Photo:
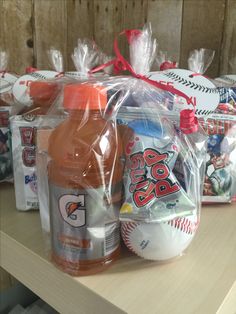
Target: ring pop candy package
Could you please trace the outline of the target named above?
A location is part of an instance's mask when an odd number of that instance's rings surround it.
[[[12,94],[12,88],[14,83],[17,79],[17,76],[11,73],[7,72],[8,54],[4,51],[0,51],[0,182],[7,181],[12,181],[13,179],[12,161],[11,146],[11,138],[9,124],[9,118],[20,110],[19,105],[15,104],[14,98]]]
[[[47,175],[47,166],[49,158],[48,155],[48,149],[49,137],[56,126],[67,118],[68,113],[62,105],[62,99],[60,96],[44,117],[39,126],[37,132],[37,144],[36,161],[37,171],[38,193],[39,205],[42,229],[44,233],[46,245],[45,246],[47,253],[50,248],[50,243],[49,239],[50,229],[49,204],[49,193]],[[77,71],[71,72],[65,72],[65,76],[63,79],[65,85],[74,82],[74,83],[83,82],[90,80],[94,80],[95,75],[89,74],[89,71],[99,63],[100,57],[102,53],[102,58],[105,58],[105,54],[103,54],[95,44],[95,43],[87,39],[78,39],[77,45],[72,54],[72,59]],[[101,72],[100,77],[104,76]]]
[[[189,100],[187,96],[172,86],[147,78],[154,52],[152,48],[150,27],[141,31],[130,31],[126,33],[131,47],[133,44],[137,49],[130,49],[140,56],[133,55],[131,60],[140,60],[141,55],[145,56],[145,65],[149,64],[149,69],[145,66],[142,71],[140,64],[137,71],[134,61],[131,66],[117,53],[120,58],[115,64],[123,64],[125,69],[129,68],[133,76],[139,77],[138,81],[131,78],[123,89],[123,101],[117,115],[117,121],[121,135],[123,146],[125,163],[124,174],[124,200],[120,211],[121,231],[124,242],[129,249],[141,257],[148,259],[163,261],[179,256],[187,248],[196,232],[199,223],[204,169],[205,171],[205,148],[206,138],[203,131],[197,129],[197,121],[193,110],[184,110],[175,114],[166,104],[172,102],[176,94]]]
[[[62,79],[58,76],[60,72],[52,71],[37,71],[23,76],[16,81],[13,87],[13,91],[16,99],[18,99],[25,106],[20,115],[14,116],[11,119],[12,144],[13,156],[13,165],[15,184],[16,208],[19,210],[23,210],[38,209],[39,205],[38,201],[37,186],[36,163],[36,137],[37,129],[41,123],[50,107],[56,100],[60,92],[62,84]]]
[[[128,127],[130,133],[125,132],[124,148],[126,161],[124,179],[125,199],[120,211],[123,239],[128,248],[143,258],[162,261],[170,259],[179,255],[187,248],[196,232],[199,223],[202,191],[202,180],[205,168],[204,158],[205,154],[205,135],[198,131],[194,140],[188,135],[182,133],[174,123],[174,117],[169,116],[169,122],[166,117],[161,119],[153,109],[146,115],[137,111],[134,115],[134,108],[121,108],[118,114],[118,122]],[[196,145],[202,147],[197,152]]]

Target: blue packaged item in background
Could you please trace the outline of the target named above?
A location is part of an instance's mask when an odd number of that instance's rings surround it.
[[[230,116],[220,114],[216,114],[204,120],[201,120],[201,124],[208,135],[207,150],[206,170],[204,183],[203,198],[203,203],[227,203],[231,201],[236,191],[235,187],[236,183],[235,172],[236,174],[236,119],[230,118]]]

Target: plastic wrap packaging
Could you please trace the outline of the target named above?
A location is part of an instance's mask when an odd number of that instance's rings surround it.
[[[208,141],[206,171],[203,194],[203,203],[230,203],[236,193],[236,120],[229,120],[227,116],[217,115],[213,116],[201,121],[201,123],[208,135]]]
[[[214,81],[218,88],[220,95],[220,101],[218,107],[216,108],[215,113],[230,115],[235,115],[236,117],[236,75],[232,75],[226,76],[225,74],[225,76],[218,78],[217,77]]]
[[[71,78],[80,79],[88,79],[90,76],[90,71],[97,66],[102,63],[106,63],[111,59],[106,54],[102,52],[100,48],[98,47],[94,41],[87,39],[78,39],[77,44],[77,46],[75,47],[71,57],[72,57],[73,62],[76,69],[76,71],[74,71],[66,72],[65,75]],[[112,66],[106,68],[106,73],[109,74],[112,72]],[[104,76],[104,71],[103,73],[99,73]]]
[[[214,112],[219,103],[220,97],[219,91],[216,87],[215,81],[211,80],[203,75],[204,71],[210,66],[214,56],[214,51],[209,49],[202,49],[191,51],[188,61],[189,69],[190,70],[175,68],[176,63],[171,61],[166,54],[160,51],[157,58],[157,62],[159,66],[162,64],[163,71],[159,72],[149,72],[148,78],[175,88],[188,96],[188,101],[178,95],[173,95],[173,99],[167,104],[171,110],[177,113],[184,109],[194,109],[197,116],[206,116]]]
[[[177,63],[174,59],[173,61],[173,57],[169,57],[167,52],[159,50],[156,59],[156,63],[158,66],[158,70],[159,68],[161,72],[162,71],[170,69],[178,68],[178,61]]]
[[[229,82],[223,80],[217,79],[212,81],[217,87],[219,94],[219,103],[215,111],[208,116],[201,119],[201,124],[208,136],[207,149],[207,162],[204,182],[203,199],[202,199],[204,203],[224,203],[230,202],[233,197],[234,193],[236,164],[233,158],[235,154],[235,129],[234,125],[236,121],[233,117],[231,120],[227,114],[233,114],[235,92],[233,88],[229,86]],[[212,61],[214,56],[214,52],[207,49],[201,49],[192,51],[188,60],[189,68],[197,73],[204,73]]]
[[[218,203],[236,201],[236,165],[235,144],[236,128],[235,130],[236,118],[236,88],[233,83],[225,82],[221,81],[220,86],[218,88],[220,95],[220,102],[214,113],[210,115],[209,119],[205,119],[205,128],[209,134],[208,141],[208,157],[204,189],[203,201],[206,203]]]
[[[215,52],[214,50],[202,48],[198,50],[196,49],[190,52],[188,60],[188,68],[192,71],[199,74],[204,74],[207,70],[211,64],[214,58]]]
[[[140,31],[131,31],[129,35],[129,40],[130,62],[135,72],[135,73],[145,75],[149,73],[156,56],[157,50],[157,40],[152,38],[152,33],[151,26],[152,25],[148,24]]]
[[[161,231],[160,237],[164,236],[166,226],[170,226],[169,234],[165,236],[165,250],[168,245],[173,246],[172,239],[178,233],[183,233],[185,246],[177,248],[177,256],[188,246],[198,226],[201,200],[201,181],[199,169],[204,168],[204,136],[199,133],[196,135],[199,149],[198,154],[192,150],[196,143],[192,138],[193,134],[185,135],[178,129],[178,121],[173,124],[173,115],[168,118],[168,112],[162,104],[162,92],[142,81],[132,78],[119,77],[103,80],[65,85],[63,100],[64,110],[69,113],[68,117],[48,135],[48,156],[46,156],[48,167],[43,167],[48,173],[48,191],[50,214],[51,250],[53,262],[64,271],[74,275],[88,274],[105,269],[117,256],[119,251],[119,211],[121,207],[122,235],[126,226],[134,223]],[[136,154],[136,148],[139,154],[149,153],[149,166],[146,164],[144,179],[142,168],[135,174],[138,181],[134,185],[140,193],[157,193],[152,201],[152,206],[144,202],[137,213],[129,211],[133,204],[130,200],[131,193],[127,181],[132,168],[126,146],[134,151],[132,156]],[[162,239],[156,238],[152,256],[143,254],[145,258],[166,259],[174,256],[160,255],[160,250],[155,247]],[[136,107],[127,108],[127,99],[136,99]],[[134,136],[139,138],[140,145],[133,147],[130,143]],[[180,226],[185,221],[186,231]],[[138,127],[147,134],[138,133]],[[152,178],[152,174],[157,177],[159,172],[161,178]],[[170,172],[164,177],[163,170]],[[137,164],[143,160],[136,159]],[[124,178],[124,184],[122,189],[122,178]],[[137,218],[141,212],[143,217]],[[148,189],[147,182],[151,184]],[[167,192],[161,192],[166,188]],[[134,109],[137,114],[133,114]]]
[[[62,68],[61,53],[54,49],[51,49],[49,53],[51,63],[54,62],[54,68],[58,71],[36,71],[20,77],[15,83],[13,87],[13,92],[15,97],[24,107],[20,115],[14,116],[10,119],[12,136],[13,164],[15,184],[16,208],[19,210],[39,209],[39,205],[37,189],[36,158],[36,138],[37,130],[39,126],[45,118],[46,113],[49,111],[52,104],[57,101],[60,96],[60,91],[65,79],[61,73]],[[52,122],[48,121],[49,125]]]
[[[211,81],[217,86],[220,97],[218,106],[212,114],[207,117],[202,118],[201,123],[208,136],[207,153],[207,160],[203,194],[203,203],[228,203],[234,198],[236,193],[235,180],[236,164],[235,157],[235,126],[236,120],[233,116],[236,112],[235,102],[236,98],[235,94],[236,90],[234,83],[233,78],[225,76]],[[198,73],[204,73],[209,66],[213,59],[214,53],[213,51],[206,49],[194,50],[190,55],[188,62],[191,69]]]
[[[8,181],[12,182],[13,178],[12,160],[11,147],[11,137],[9,125],[9,118],[18,112],[20,108],[15,102],[12,93],[12,88],[14,83],[17,79],[17,76],[7,71],[8,59],[8,54],[4,51],[0,51],[0,182]]]
[[[85,82],[66,84],[63,90],[62,103],[55,103],[57,110],[64,110],[66,119],[47,135],[44,147],[44,155],[43,176],[47,173],[48,183],[43,185],[49,189],[45,193],[45,205],[49,204],[50,222],[47,226],[51,237],[51,257],[53,262],[65,272],[75,276],[91,274],[106,269],[119,255],[120,242],[119,238],[120,220],[123,240],[128,247],[138,255],[146,259],[167,260],[180,255],[188,246],[196,232],[199,223],[205,155],[205,137],[200,128],[193,133],[189,132],[190,126],[196,122],[194,118],[186,123],[185,111],[180,117],[169,110],[165,103],[168,98],[172,99],[173,95],[165,90],[159,89],[143,79],[128,77],[115,77],[105,78],[99,77]]]
[[[62,98],[59,97],[47,114],[39,123],[37,135],[37,157],[36,161],[37,167],[38,195],[41,223],[45,238],[46,245],[45,245],[47,253],[50,249],[50,241],[49,237],[50,231],[49,202],[49,192],[47,176],[47,164],[49,159],[48,154],[48,140],[52,132],[56,126],[67,118],[68,114],[64,109],[62,105]],[[75,67],[77,71],[71,72],[65,72],[64,84],[66,85],[70,82],[81,82],[89,80],[95,80],[93,79],[99,75],[89,74],[90,70],[99,64],[100,61],[106,62],[108,57],[96,46],[94,42],[87,39],[78,39],[78,43],[73,52],[72,57]],[[57,59],[61,60],[61,58],[57,55]],[[98,76],[103,77],[103,73]]]
[[[191,242],[199,225],[200,217],[201,197],[203,185],[203,176],[205,169],[205,146],[206,138],[200,127],[198,132],[188,135],[181,131],[179,123],[180,115],[180,110],[174,113],[173,108],[175,104],[174,97],[171,93],[160,91],[158,95],[149,86],[149,91],[139,92],[133,95],[134,102],[133,106],[129,104],[121,107],[117,115],[119,124],[128,128],[129,132],[124,135],[125,168],[124,173],[124,201],[120,211],[122,237],[127,247],[139,256],[149,260],[165,261],[181,255]],[[142,75],[148,73],[147,67],[142,73],[142,62],[140,62],[138,74]],[[144,54],[148,59],[148,55],[141,50],[129,49],[140,55]],[[156,73],[152,72],[148,77],[155,80]],[[129,44],[135,46],[135,38]],[[137,35],[137,43],[142,36]],[[144,104],[140,105],[143,96]]]

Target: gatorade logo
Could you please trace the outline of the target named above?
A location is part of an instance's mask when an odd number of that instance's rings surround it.
[[[59,209],[63,220],[73,227],[75,227],[75,228],[84,226],[86,223],[86,218],[85,209],[86,211],[85,204],[85,195],[64,195],[60,197],[59,202]]]

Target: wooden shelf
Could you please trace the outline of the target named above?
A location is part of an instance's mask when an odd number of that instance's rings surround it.
[[[93,276],[74,278],[61,272],[51,264],[45,253],[38,212],[18,212],[15,208],[14,192],[11,185],[1,184],[0,189],[0,242],[1,246],[0,263],[2,267],[61,313],[69,314],[78,313],[114,314],[119,313],[142,314],[167,314],[215,313],[222,314],[236,313],[236,204],[203,207],[200,228],[190,247],[184,256],[170,263],[159,265],[154,262],[149,262],[134,256],[123,248],[121,259],[114,264],[109,270]]]

